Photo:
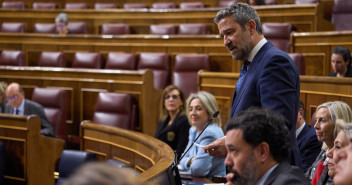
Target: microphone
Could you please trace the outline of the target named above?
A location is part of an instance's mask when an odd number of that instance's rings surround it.
[[[180,158],[175,165],[176,168],[177,166],[180,162],[182,159],[194,144],[204,131],[208,126],[208,125],[214,121],[219,114],[219,111],[216,111],[213,115],[210,121],[209,120],[204,128],[196,138],[193,142],[187,149]]]

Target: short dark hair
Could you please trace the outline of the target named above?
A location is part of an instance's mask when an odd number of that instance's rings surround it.
[[[350,62],[348,66],[352,67],[351,66],[351,54],[350,50],[346,47],[342,46],[337,46],[333,51],[332,53],[335,54],[340,55],[342,56],[344,61],[347,62],[349,60]]]
[[[241,27],[244,31],[246,23],[251,20],[255,21],[256,25],[256,30],[261,36],[262,34],[262,28],[260,20],[260,18],[257,13],[255,9],[251,7],[246,3],[234,3],[223,9],[219,11],[214,19],[214,21],[217,25],[220,21],[220,20],[226,17],[231,16]]]
[[[298,108],[298,112],[302,107],[303,111],[303,117],[305,120],[305,109],[304,105],[302,101],[299,101]]]
[[[288,159],[291,149],[291,145],[289,135],[290,135],[283,116],[267,108],[259,108],[253,107],[243,111],[242,111],[235,116],[230,119],[225,128],[226,131],[237,129],[241,129],[243,134],[242,137],[244,140],[254,148],[264,141],[270,146],[270,152],[273,156],[274,160],[279,163],[283,161]]]

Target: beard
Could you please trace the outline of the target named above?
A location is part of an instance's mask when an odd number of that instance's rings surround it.
[[[239,47],[236,55],[232,55],[232,57],[234,60],[238,60],[243,61],[247,59],[248,59],[249,55],[251,51],[251,45],[252,45],[250,37],[248,33],[246,32],[244,32],[241,38],[242,42],[240,47],[239,45],[236,47]]]
[[[259,179],[259,176],[257,167],[256,167],[254,154],[251,154],[251,155],[246,164],[243,168],[242,170],[242,174],[238,174],[240,173],[236,170],[231,169],[230,172],[230,173],[234,173],[234,177],[232,181],[233,184],[238,185],[255,185]]]

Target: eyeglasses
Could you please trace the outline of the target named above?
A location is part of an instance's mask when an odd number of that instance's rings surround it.
[[[11,97],[6,97],[7,102],[8,101],[13,100],[17,100],[18,96],[16,95]]]
[[[64,28],[66,26],[63,24],[57,24],[56,27],[60,28]]]
[[[169,96],[171,95],[167,95],[163,98],[166,100],[170,99],[170,97],[175,100],[179,98],[179,95],[173,95]]]

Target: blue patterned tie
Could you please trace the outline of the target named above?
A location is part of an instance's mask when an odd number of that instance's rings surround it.
[[[19,109],[16,109],[15,112],[16,115],[20,114],[19,113]]]
[[[244,79],[245,75],[247,71],[248,65],[251,63],[247,60],[245,60],[243,65],[242,66],[241,70],[240,75],[236,84],[235,90],[236,94],[237,95],[240,89]]]

